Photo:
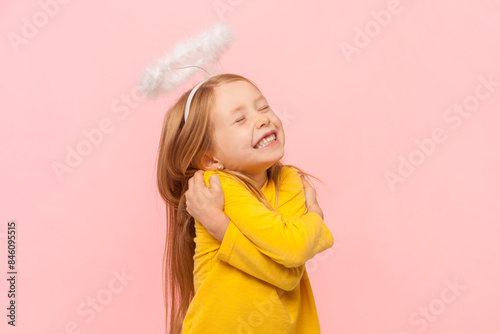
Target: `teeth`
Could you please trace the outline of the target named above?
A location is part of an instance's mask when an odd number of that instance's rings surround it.
[[[271,135],[267,137],[260,141],[256,147],[257,148],[261,148],[266,146],[270,143],[275,141],[276,139],[276,138],[275,134],[271,134]]]

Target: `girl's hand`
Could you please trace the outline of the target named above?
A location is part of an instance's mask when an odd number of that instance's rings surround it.
[[[316,192],[315,190],[305,178],[301,173],[300,175],[304,188],[306,201],[306,205],[308,212],[315,212],[320,215],[323,220],[324,218],[323,212],[318,203],[316,197]]]
[[[186,198],[186,210],[192,217],[200,222],[214,238],[221,242],[229,223],[229,219],[223,211],[225,199],[220,181],[218,175],[212,175],[209,179],[210,189],[206,186],[204,181],[203,170],[199,170],[188,180],[188,189],[185,194]]]

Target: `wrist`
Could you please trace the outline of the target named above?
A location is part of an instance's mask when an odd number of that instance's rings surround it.
[[[309,206],[308,211],[309,212],[314,212],[318,214],[323,220],[324,218],[324,216],[322,211],[318,203],[317,202]]]
[[[221,210],[220,209],[216,209],[210,217],[213,217],[214,223],[214,225],[213,223],[214,228],[211,232],[212,236],[220,242],[222,242],[223,239],[226,231],[230,222],[230,220],[228,216]]]

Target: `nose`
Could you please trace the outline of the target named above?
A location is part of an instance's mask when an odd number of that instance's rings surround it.
[[[268,124],[269,122],[270,121],[268,116],[264,114],[259,114],[256,122],[257,128],[260,128]]]

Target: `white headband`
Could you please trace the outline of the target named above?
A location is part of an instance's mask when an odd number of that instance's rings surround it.
[[[185,123],[187,120],[190,108],[190,105],[195,93],[200,86],[210,78],[207,78],[196,85],[191,91],[188,97],[185,107],[184,117]]]

